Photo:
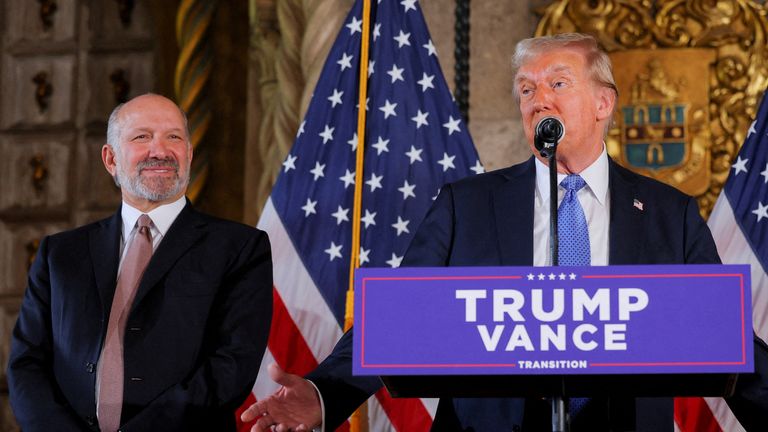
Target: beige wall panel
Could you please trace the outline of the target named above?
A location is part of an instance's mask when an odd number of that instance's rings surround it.
[[[3,393],[0,397],[0,431],[7,432],[17,432],[20,430],[16,424],[10,406],[8,402],[8,395]]]
[[[76,33],[76,9],[77,5],[75,0],[55,0],[55,11],[48,16],[51,26],[46,29],[41,18],[41,2],[26,0],[4,0],[7,31],[6,35],[8,44],[22,44],[42,42],[60,42],[74,40]]]
[[[511,58],[517,41],[532,36],[536,22],[527,2],[472,1],[470,5],[470,114],[469,129],[486,170],[499,169],[527,159],[531,154],[522,134],[519,112],[512,96]],[[454,50],[455,0],[420,0],[421,5],[449,87],[454,89]]]
[[[82,197],[76,204],[78,209],[106,209],[112,211],[120,204],[120,193],[111,177],[104,167],[101,157],[101,149],[106,140],[104,136],[87,136],[78,146],[77,166],[79,189],[77,196]]]
[[[43,223],[39,224],[7,223],[0,222],[0,296],[21,296],[26,286],[28,268],[36,250],[32,245],[41,241],[44,236],[62,231],[67,227],[62,223]]]
[[[129,2],[100,0],[91,2],[89,22],[94,44],[116,40],[123,41],[127,39],[149,39],[152,35],[152,24],[147,1],[133,1]],[[121,5],[129,4],[133,5],[130,15],[130,24],[125,24],[121,21],[120,10]]]
[[[6,372],[10,350],[10,336],[19,312],[19,301],[5,299],[0,301],[0,381],[6,381]],[[4,431],[7,429],[0,429]]]
[[[45,125],[55,125],[74,122],[73,109],[76,103],[73,93],[73,79],[75,72],[75,55],[61,55],[59,56],[31,57],[20,57],[5,56],[3,60],[2,77],[2,111],[0,118],[2,128],[9,128],[16,127],[27,128]],[[32,79],[40,73],[44,73],[47,77],[46,81],[50,84],[50,96],[45,99],[48,105],[45,110],[41,110],[36,100],[37,85]]]
[[[7,135],[0,137],[0,154],[5,155],[0,162],[0,188],[3,192],[0,196],[0,211],[65,210],[69,196],[69,162],[71,157],[72,137],[57,134],[47,136]],[[41,169],[44,177],[38,184],[38,189],[34,180],[35,168],[33,160],[37,155],[42,157]]]
[[[86,117],[88,123],[96,122],[104,123],[117,103],[115,95],[115,88],[111,78],[112,74],[119,70],[123,71],[123,75],[129,86],[127,96],[128,100],[134,96],[149,92],[154,87],[153,64],[153,54],[149,52],[127,53],[104,55],[93,55],[88,66],[88,79]]]

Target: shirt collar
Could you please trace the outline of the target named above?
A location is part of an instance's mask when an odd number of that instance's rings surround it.
[[[176,201],[168,204],[161,205],[147,213],[152,220],[154,226],[160,234],[164,237],[170,227],[182,210],[186,204],[186,197],[184,195]],[[122,205],[121,213],[123,224],[123,239],[128,239],[131,232],[135,226],[139,217],[144,213],[124,202],[123,200]]]
[[[607,152],[603,143],[603,150],[597,159],[588,167],[578,174],[584,179],[590,190],[601,205],[605,205],[607,197],[609,181],[609,168]],[[536,185],[537,191],[543,202],[548,202],[550,194],[549,185],[549,167],[542,162],[537,158],[535,158],[536,170]],[[558,184],[567,176],[558,172],[557,177]]]

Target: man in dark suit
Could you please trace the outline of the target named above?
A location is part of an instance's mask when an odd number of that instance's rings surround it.
[[[29,273],[28,286],[13,334],[8,370],[11,405],[22,431],[148,431],[235,430],[234,412],[250,392],[266,345],[272,314],[272,276],[270,247],[266,234],[254,228],[198,213],[185,198],[189,177],[192,152],[186,117],[176,104],[160,95],[145,94],[117,107],[109,118],[107,144],[102,147],[103,164],[121,188],[122,206],[111,218],[44,238]]]
[[[516,68],[514,90],[519,103],[525,133],[536,157],[505,169],[469,178],[444,187],[415,235],[401,264],[407,266],[550,266],[548,163],[533,149],[535,125],[544,117],[559,117],[566,131],[557,151],[558,182],[562,185],[556,198],[564,201],[565,185],[574,178],[581,186],[575,193],[588,239],[585,265],[720,263],[715,244],[693,198],[657,181],[632,173],[613,162],[607,155],[603,140],[615,107],[617,94],[609,59],[591,36],[570,34],[524,40],[518,45],[513,62]],[[277,393],[250,407],[244,419],[260,417],[254,429],[259,432],[274,424],[301,430],[320,425],[331,431],[382,384],[375,378],[351,376],[352,336],[349,331],[339,342],[331,355],[304,379],[286,374],[273,365],[269,371],[275,381],[283,386]],[[551,430],[549,403],[542,400],[511,398],[442,398],[432,428],[439,431]],[[572,420],[572,430],[595,431],[648,430],[673,431],[672,399],[592,398]],[[740,377],[737,395],[729,402],[749,429],[768,424],[768,350],[763,342],[755,339],[758,373]],[[561,253],[568,238],[561,235]]]

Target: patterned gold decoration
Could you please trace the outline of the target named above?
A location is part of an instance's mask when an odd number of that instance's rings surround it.
[[[209,37],[212,15],[216,3],[212,0],[182,0],[177,11],[176,34],[180,52],[177,62],[174,82],[176,98],[181,108],[186,112],[189,122],[190,138],[194,152],[190,182],[187,193],[191,201],[196,201],[209,175],[209,159],[202,145],[204,136],[209,127],[211,119],[210,103],[206,93],[206,85],[210,78],[212,66],[212,57]]]
[[[259,72],[258,89],[261,111],[261,122],[257,145],[262,167],[256,194],[260,209],[269,195],[273,184],[292,145],[302,116],[305,111],[328,52],[351,2],[347,0],[276,0],[272,6],[265,1],[251,0],[251,51],[256,58]],[[271,26],[276,21],[277,29]]]
[[[693,187],[687,191],[696,195],[704,215],[709,213],[727,177],[731,162],[738,150],[755,115],[759,99],[768,84],[768,54],[766,36],[768,25],[766,7],[753,1],[742,0],[560,0],[545,8],[535,35],[551,34],[574,31],[594,34],[614,59],[615,53],[624,52],[629,55],[637,50],[655,50],[660,53],[669,49],[684,49],[697,48],[710,50],[715,58],[706,69],[696,69],[692,79],[708,82],[707,105],[700,110],[688,111],[687,131],[708,138],[708,146],[700,140],[700,151],[706,152],[697,160],[709,166],[709,185]],[[622,137],[620,119],[609,134],[609,151],[614,158],[621,160],[621,149],[616,144]],[[675,184],[674,176],[685,177],[690,170],[686,165],[665,180]],[[642,59],[646,66],[653,55]],[[685,136],[685,129],[681,128],[678,132]],[[615,65],[619,77],[619,65]]]

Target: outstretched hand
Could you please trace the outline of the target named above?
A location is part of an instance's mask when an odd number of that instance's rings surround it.
[[[282,386],[274,394],[253,404],[241,414],[241,420],[246,423],[258,419],[250,432],[263,432],[270,431],[272,427],[278,432],[292,431],[299,432],[308,431],[320,425],[322,421],[321,404],[314,386],[302,377],[284,372],[277,364],[271,363],[268,368],[270,378]]]

